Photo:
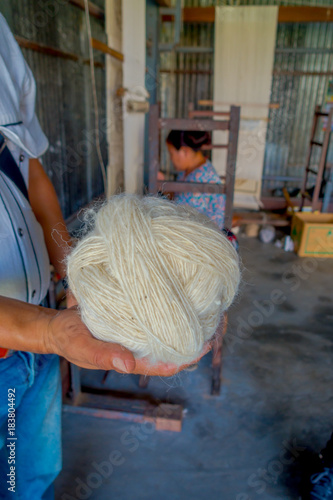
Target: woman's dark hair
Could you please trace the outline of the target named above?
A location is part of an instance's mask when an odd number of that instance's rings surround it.
[[[166,141],[169,144],[173,146],[178,150],[182,147],[185,146],[189,147],[195,151],[199,151],[203,145],[210,144],[211,140],[209,132],[199,131],[188,131],[172,130],[168,135]]]

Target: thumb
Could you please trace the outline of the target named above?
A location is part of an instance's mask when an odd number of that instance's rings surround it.
[[[121,373],[132,373],[135,369],[136,364],[135,359],[133,355],[130,351],[123,347],[118,344],[110,343],[101,341],[93,340],[98,343],[98,348],[94,344],[93,358],[92,363],[100,369],[105,370],[114,370]]]

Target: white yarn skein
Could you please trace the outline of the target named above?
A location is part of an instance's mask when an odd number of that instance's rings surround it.
[[[120,344],[132,351],[137,358],[148,357],[151,362],[169,362],[179,365],[193,361],[201,354],[204,342],[214,335],[222,313],[230,306],[237,291],[240,278],[239,262],[237,253],[229,241],[207,217],[184,205],[180,206],[158,197],[129,195],[118,195],[110,198],[95,214],[94,226],[79,242],[68,257],[68,279],[70,288],[78,302],[82,320],[96,338]]]

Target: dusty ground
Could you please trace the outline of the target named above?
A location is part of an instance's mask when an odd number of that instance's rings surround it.
[[[242,238],[241,245],[244,273],[242,290],[230,313],[230,323],[224,346],[223,386],[220,397],[210,397],[210,354],[205,357],[196,371],[183,373],[174,379],[153,379],[146,390],[138,389],[138,378],[110,373],[106,382],[109,388],[139,393],[149,393],[159,398],[182,403],[186,411],[181,433],[157,432],[150,426],[64,414],[63,427],[64,467],[56,483],[56,499],[127,500],[282,500],[299,498],[302,470],[311,453],[322,448],[333,429],[332,406],[333,285],[332,281],[333,259],[304,259],[253,239]],[[100,372],[83,372],[83,383],[99,386],[104,374]],[[113,450],[113,470],[106,465]]]

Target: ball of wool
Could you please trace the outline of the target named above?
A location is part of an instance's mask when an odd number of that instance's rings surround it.
[[[129,195],[112,196],[98,211],[94,211],[90,228],[68,256],[68,280],[70,288],[78,302],[82,320],[96,339],[118,343],[132,351],[137,358],[146,357],[152,362],[169,362],[179,365],[191,362],[199,356],[205,342],[214,335],[222,314],[231,304],[238,288],[240,275],[238,255],[229,241],[210,220],[193,209],[158,197]]]

